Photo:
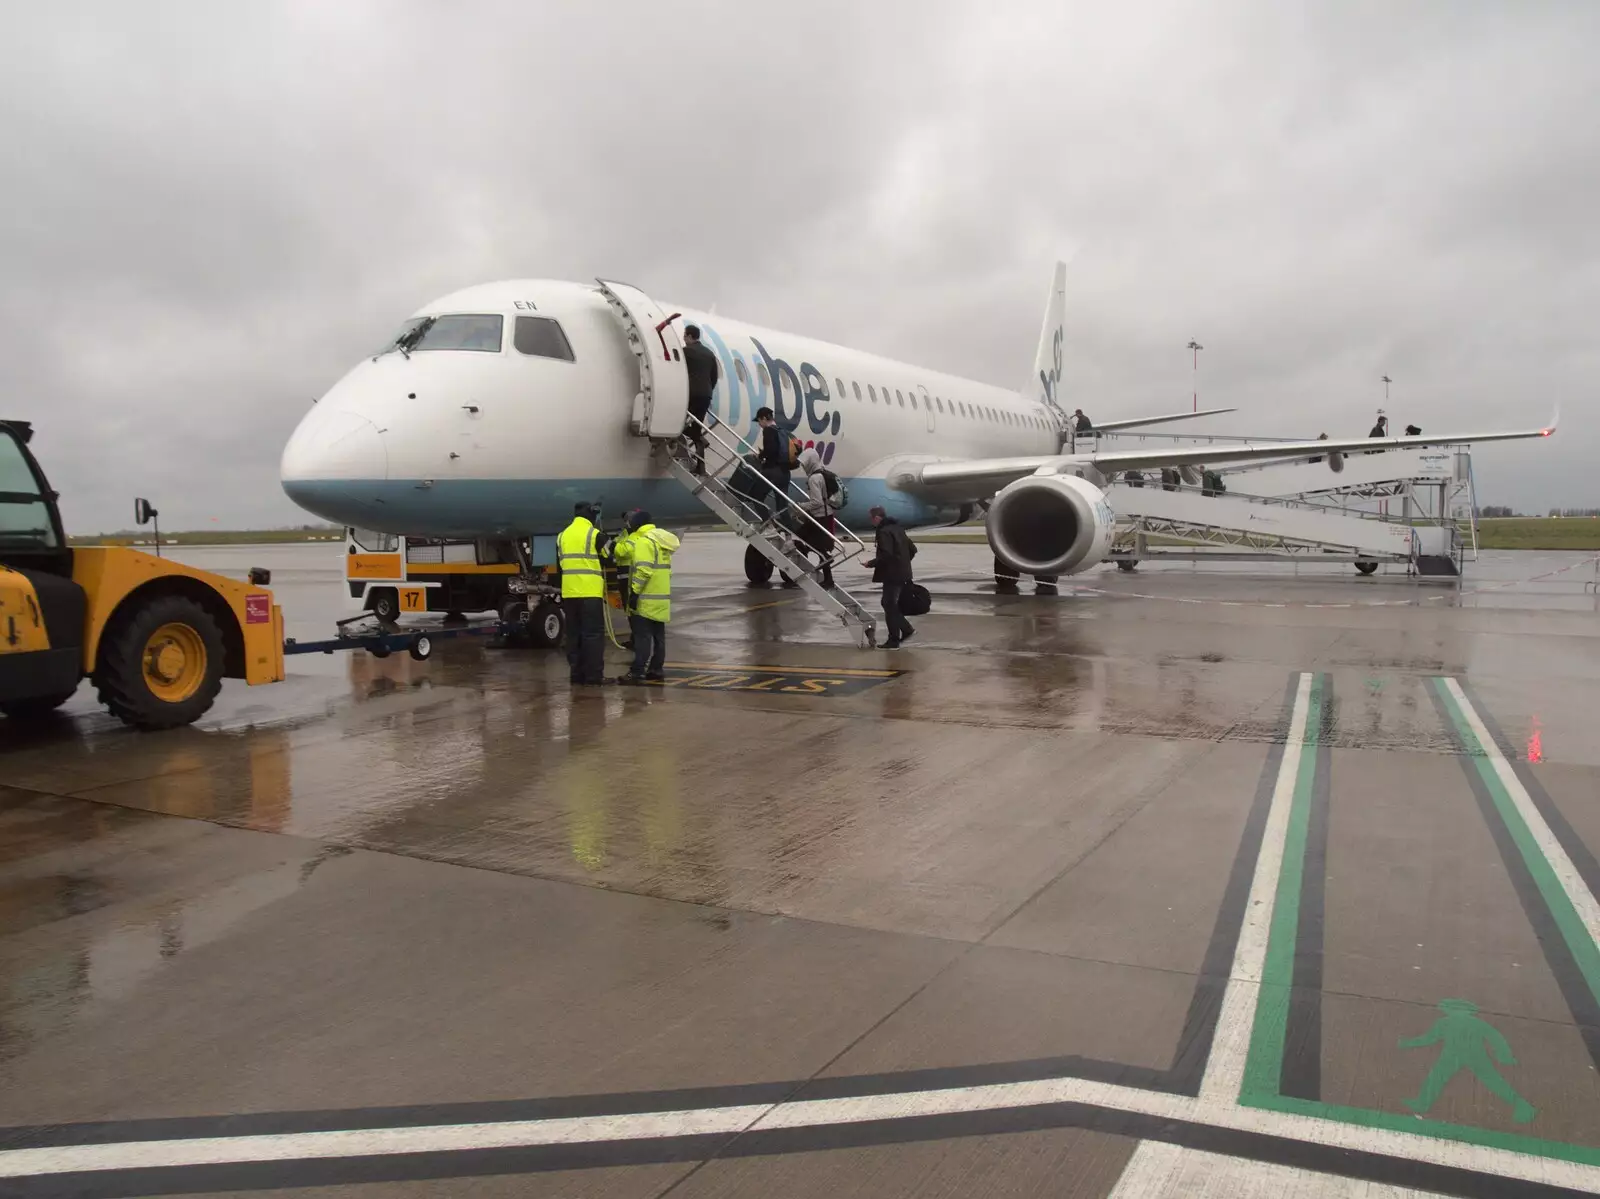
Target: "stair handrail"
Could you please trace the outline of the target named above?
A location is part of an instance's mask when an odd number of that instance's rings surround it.
[[[865,552],[866,545],[835,515],[835,528],[830,530],[802,507],[800,502],[786,491],[781,491],[765,472],[758,469],[756,473],[768,491],[778,494],[793,513],[799,515],[831,540],[839,556],[830,558],[830,566],[842,565]],[[725,488],[729,481],[720,478],[720,470],[734,466],[748,456],[759,456],[758,448],[737,433],[731,433],[731,427],[721,422],[714,426],[691,413],[687,418],[689,428],[697,428],[714,442],[728,455],[727,460],[714,470],[709,468],[703,471],[702,478],[707,481],[714,479]],[[791,478],[787,487],[809,503],[809,492],[800,489]],[[732,446],[717,432],[718,428],[729,430],[737,445]],[[846,540],[853,545],[846,553]]]

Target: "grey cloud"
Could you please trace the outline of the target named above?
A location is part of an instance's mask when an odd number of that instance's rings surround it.
[[[1026,376],[1052,260],[1071,255],[1068,398],[1106,416],[1184,407],[1190,390],[1188,338],[1202,340],[1201,399],[1244,408],[1217,427],[1271,433],[1364,430],[1391,373],[1396,417],[1430,428],[1537,423],[1563,398],[1564,428],[1549,444],[1485,447],[1478,460],[1481,498],[1528,507],[1596,502],[1589,465],[1600,448],[1586,391],[1597,364],[1587,321],[1600,299],[1594,208],[1600,183],[1592,126],[1600,82],[1585,56],[1600,32],[1600,9],[1584,3],[1151,6],[919,4],[348,4],[67,4],[17,9],[0,53],[0,111],[9,135],[0,313],[8,411],[33,418],[74,528],[117,527],[134,493],[152,494],[170,524],[291,522],[301,517],[276,486],[277,451],[311,399],[434,295],[491,277],[618,275],[663,296],[1011,386]]]

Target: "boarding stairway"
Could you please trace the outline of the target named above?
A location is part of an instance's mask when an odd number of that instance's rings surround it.
[[[631,433],[651,439],[653,450],[686,488],[743,540],[826,609],[836,614],[863,649],[875,646],[876,621],[870,612],[844,589],[822,587],[824,568],[834,569],[864,553],[865,545],[837,521],[831,533],[799,506],[806,493],[793,485],[782,491],[761,474],[754,494],[735,492],[730,480],[740,464],[755,457],[755,448],[722,425],[714,428],[688,412],[688,374],[683,362],[684,344],[675,324],[681,313],[669,313],[639,289],[621,282],[597,279],[600,291],[620,323],[639,366],[639,385],[630,419]],[[826,549],[815,562],[803,549],[802,531]],[[689,438],[702,440],[703,457]]]
[[[876,622],[870,611],[842,587],[823,587],[824,568],[834,571],[865,552],[865,545],[836,520],[831,533],[799,504],[807,495],[792,482],[787,493],[754,468],[744,473],[753,491],[735,490],[733,474],[741,463],[753,464],[759,459],[755,447],[723,426],[714,427],[689,414],[684,437],[655,443],[672,474],[746,543],[826,609],[832,611],[851,632],[860,648],[874,648]],[[704,457],[700,456],[692,439],[697,436],[704,441]],[[830,546],[826,554],[812,548],[812,544]]]
[[[1117,482],[1107,489],[1107,498],[1119,520],[1118,546],[1134,545],[1112,555],[1127,560],[1176,556],[1149,550],[1148,539],[1152,537],[1205,546],[1214,551],[1239,551],[1252,557],[1268,554],[1279,556],[1343,555],[1358,563],[1396,562],[1408,564],[1422,573],[1440,573],[1418,568],[1418,558],[1448,552],[1442,542],[1451,529],[1428,529],[1373,513],[1338,509],[1299,500],[1221,492],[1185,484],[1163,484],[1146,481],[1143,486]]]

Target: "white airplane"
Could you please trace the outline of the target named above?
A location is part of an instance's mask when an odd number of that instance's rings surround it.
[[[1033,370],[1022,389],[1009,390],[847,348],[652,301],[637,289],[617,282],[503,281],[457,291],[417,310],[388,347],[355,366],[313,405],[281,454],[281,485],[299,506],[328,520],[378,532],[450,538],[525,536],[544,546],[534,562],[553,561],[553,534],[567,525],[576,501],[601,502],[608,526],[637,506],[674,528],[710,525],[716,520],[670,472],[651,444],[682,430],[688,400],[680,328],[695,323],[722,366],[711,409],[717,421],[743,434],[764,405],[847,483],[849,503],[839,516],[849,529],[867,529],[869,509],[878,504],[907,527],[959,523],[986,504],[988,538],[997,558],[1019,572],[1045,577],[1082,572],[1103,561],[1114,535],[1115,515],[1102,489],[1120,472],[1322,454],[1548,436],[1555,426],[1524,431],[1064,453],[1068,418],[1059,401],[1065,309],[1065,265],[1057,263]],[[1232,410],[1213,409],[1102,423],[1100,431],[1132,428]]]

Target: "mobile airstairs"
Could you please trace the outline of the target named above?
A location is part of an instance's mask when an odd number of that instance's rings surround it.
[[[1449,447],[1322,455],[1257,465],[1218,468],[1206,485],[1195,486],[1203,468],[1186,469],[1174,482],[1173,475],[1115,480],[1107,495],[1121,526],[1112,556],[1127,570],[1140,560],[1166,558],[1245,560],[1267,557],[1353,563],[1367,575],[1384,563],[1402,564],[1416,576],[1458,577],[1467,554],[1476,557],[1476,526],[1470,451]],[[1150,549],[1152,542],[1177,548]]]
[[[640,367],[640,390],[635,396],[630,427],[634,435],[651,438],[653,452],[699,501],[747,544],[844,624],[862,649],[875,647],[876,619],[856,598],[841,588],[822,586],[823,575],[862,555],[865,545],[838,521],[830,532],[800,506],[807,493],[793,482],[783,491],[756,470],[738,474],[740,464],[755,457],[757,449],[724,425],[712,426],[688,413],[688,375],[682,364],[683,344],[675,325],[678,313],[666,314],[638,288],[612,281],[598,280],[600,290],[622,324]],[[751,491],[735,491],[731,481],[736,477],[751,479]]]

